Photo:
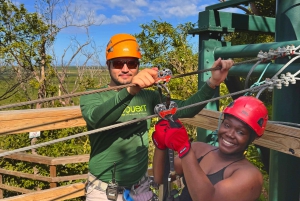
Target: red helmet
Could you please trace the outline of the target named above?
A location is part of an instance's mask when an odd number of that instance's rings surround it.
[[[237,99],[226,107],[223,112],[224,114],[228,114],[233,116],[237,118],[245,123],[253,129],[258,137],[261,137],[264,133],[268,118],[268,112],[263,102],[256,98],[251,96],[242,96]]]

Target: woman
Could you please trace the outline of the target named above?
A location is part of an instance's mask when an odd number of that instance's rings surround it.
[[[259,197],[262,189],[263,181],[263,177],[259,170],[244,157],[244,152],[254,139],[262,136],[268,119],[267,109],[261,101],[256,98],[248,96],[244,96],[237,99],[226,107],[224,111],[224,119],[218,131],[218,137],[219,147],[215,147],[211,145],[201,142],[195,142],[190,145],[187,132],[178,119],[176,123],[182,127],[177,128],[171,124],[174,124],[164,120],[159,121],[155,127],[155,131],[152,137],[156,146],[153,165],[154,177],[155,182],[161,185],[163,176],[165,155],[165,149],[168,148],[178,152],[178,156],[175,160],[175,170],[177,175],[183,175],[183,179],[185,186],[180,196],[180,200],[185,201],[193,200],[198,201],[254,201]]]

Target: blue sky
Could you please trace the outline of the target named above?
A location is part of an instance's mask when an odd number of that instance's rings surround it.
[[[97,49],[102,52],[98,55],[102,64],[105,65],[105,47],[111,36],[117,33],[128,33],[133,34],[140,33],[141,31],[140,25],[151,22],[152,20],[165,21],[175,26],[182,23],[191,22],[196,23],[198,20],[198,13],[204,10],[206,6],[219,3],[219,0],[71,0],[71,5],[70,8],[78,8],[78,15],[73,19],[79,23],[85,20],[86,16],[90,15],[98,26],[92,26],[89,31],[90,35],[95,42]],[[55,53],[59,56],[63,54],[63,50],[70,44],[70,38],[75,36],[78,40],[83,42],[86,37],[85,33],[82,28],[70,28],[62,31],[58,36],[55,43]],[[34,6],[35,0],[12,0],[15,4],[23,3],[29,12],[34,12],[35,10]],[[229,12],[238,12],[239,10],[235,8],[230,8],[225,10]]]

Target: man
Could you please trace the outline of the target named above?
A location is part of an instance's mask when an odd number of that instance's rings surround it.
[[[153,114],[155,106],[160,103],[159,95],[157,91],[143,89],[153,85],[158,77],[157,73],[157,69],[146,69],[139,71],[139,60],[141,57],[140,49],[135,37],[128,34],[117,34],[111,37],[106,49],[106,63],[108,67],[111,79],[109,84],[103,87],[113,87],[132,83],[134,86],[121,89],[117,91],[114,90],[82,96],[80,100],[80,104],[83,117],[86,121],[88,130],[91,130],[115,124],[145,117]],[[149,186],[146,173],[148,168],[148,132],[151,121],[150,119],[125,126],[89,135],[91,149],[89,165],[89,182],[87,192],[87,201],[102,200],[107,200],[106,190],[109,182],[115,179],[122,194],[123,189],[130,189],[135,200],[149,200]],[[223,69],[212,72],[212,76],[207,82],[198,92],[185,101],[173,100],[180,107],[181,107],[212,98],[215,92],[215,88],[226,78],[228,71],[233,64],[231,60],[224,60],[218,59],[213,66],[221,66]],[[177,117],[192,117],[202,110],[204,105],[182,110],[177,113]],[[120,194],[117,199],[122,201],[122,195]]]

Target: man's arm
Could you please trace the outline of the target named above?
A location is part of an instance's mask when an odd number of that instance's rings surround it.
[[[81,96],[80,101],[80,106],[83,118],[84,118],[88,125],[95,129],[113,124],[119,119],[123,112],[126,107],[127,107],[134,96],[128,93],[127,89],[123,89],[116,93],[111,92],[106,92],[100,93]]]
[[[182,107],[200,102],[210,99],[211,99],[216,92],[216,87],[218,86],[224,81],[228,74],[229,69],[231,68],[233,64],[233,60],[223,60],[219,59],[215,61],[212,67],[213,68],[217,66],[223,67],[219,70],[212,71],[212,76],[207,81],[200,89],[200,90],[193,95],[191,97],[184,101],[174,100],[177,104],[179,108]],[[196,106],[188,109],[182,110],[177,113],[178,118],[186,118],[195,116],[198,113],[207,105],[205,104],[201,104],[203,105]]]
[[[136,86],[124,88],[117,92],[118,93],[112,92],[107,92],[95,94],[85,95],[80,98],[80,106],[82,113],[83,117],[89,126],[95,129],[98,128],[114,124],[121,116],[124,110],[130,103],[133,97],[142,89],[147,87],[152,86],[157,78],[157,69],[145,69],[140,71],[137,75],[133,77],[132,84],[135,84]]]

